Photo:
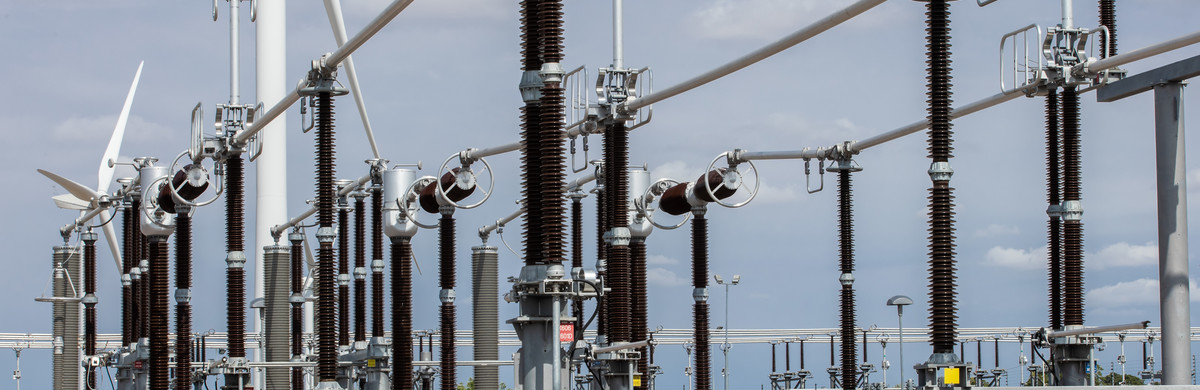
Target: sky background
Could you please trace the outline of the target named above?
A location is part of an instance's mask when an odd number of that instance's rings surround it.
[[[34,171],[41,167],[90,186],[138,61],[146,62],[121,153],[123,157],[154,156],[167,161],[186,148],[190,110],[199,100],[208,112],[228,99],[228,11],[223,1],[219,21],[211,21],[209,1],[0,2],[0,42],[9,92],[0,97],[6,147],[0,179],[13,186],[0,210],[0,240],[5,246],[0,332],[42,333],[50,331],[50,305],[34,301],[51,275],[51,248],[62,243],[56,229],[74,219],[74,212],[56,209],[48,197],[66,192]],[[865,138],[917,121],[925,116],[925,17],[922,3],[894,0],[757,65],[656,105],[653,122],[631,134],[631,166],[648,165],[654,178],[695,179],[719,153],[738,148],[754,151],[793,150]],[[498,146],[519,140],[519,29],[517,1],[425,0],[415,3],[354,55],[381,153],[394,163],[424,163],[423,175],[432,175],[448,156],[466,148]],[[960,327],[1040,327],[1047,322],[1043,98],[1020,99],[953,122]],[[730,326],[735,329],[828,328],[837,326],[838,281],[834,175],[828,176],[827,190],[806,195],[801,161],[758,162],[763,189],[744,209],[710,208],[710,271],[743,276],[731,295]],[[1150,320],[1157,327],[1157,250],[1152,97],[1146,94],[1102,105],[1089,93],[1082,97],[1087,324],[1100,325]],[[904,324],[926,326],[927,160],[923,133],[875,147],[855,158],[866,169],[854,175],[857,312],[860,326],[894,327],[896,313],[883,302],[899,293],[915,299]],[[847,0],[659,0],[625,2],[625,59],[627,67],[653,67],[656,87],[670,86],[747,53],[851,3]],[[955,107],[998,93],[998,37],[1027,24],[1054,25],[1061,19],[1058,1],[1003,0],[982,9],[970,0],[951,5]],[[648,240],[650,327],[691,327],[689,230],[655,231]],[[195,213],[194,330],[224,330],[224,205],[222,200]],[[1188,0],[1150,0],[1117,5],[1119,51],[1124,52],[1193,32],[1196,4]],[[565,67],[603,68],[611,63],[611,2],[567,1],[565,7]],[[512,153],[488,159],[498,176],[494,196],[482,207],[458,212],[458,275],[470,275],[469,248],[479,244],[476,229],[512,212],[520,195],[519,157]],[[288,80],[299,80],[312,61],[335,46],[322,5],[314,2],[288,2]],[[287,113],[289,216],[298,213],[313,196],[313,135],[300,133],[297,109]],[[356,178],[366,173],[370,151],[350,98],[337,100],[337,177]],[[415,280],[415,329],[437,328],[436,231],[421,231],[412,244],[424,274]],[[731,353],[732,389],[768,386],[768,345],[737,345]],[[119,333],[119,279],[101,239],[99,268],[100,332]],[[242,8],[242,101],[254,101],[254,30]],[[24,351],[22,384],[29,388],[49,387],[49,350]],[[662,388],[685,388],[683,347],[659,348]],[[387,4],[385,0],[343,1],[348,31],[352,36]],[[1125,66],[1133,74],[1196,55],[1200,48],[1192,47]],[[459,277],[459,329],[470,328],[469,285]],[[1096,26],[1095,1],[1076,2],[1076,25]],[[712,325],[723,325],[724,292],[711,288]],[[501,277],[518,274],[520,259],[501,248]],[[594,219],[586,215],[585,258],[594,259]],[[929,347],[913,343],[906,351],[908,365],[925,360]],[[1188,169],[1190,201],[1200,186],[1200,171],[1191,157]],[[1016,368],[1016,344],[1003,345],[1002,367]],[[810,370],[823,373],[823,352],[809,352]],[[0,369],[16,369],[13,352],[0,350]],[[503,237],[519,250],[519,228],[514,223]],[[514,304],[501,304],[501,319],[516,315]],[[254,186],[247,185],[247,210],[254,210]],[[722,360],[717,352],[713,361],[717,384]],[[809,386],[828,384],[820,373]],[[1184,111],[1196,114],[1193,98]],[[899,378],[897,363],[888,378]]]

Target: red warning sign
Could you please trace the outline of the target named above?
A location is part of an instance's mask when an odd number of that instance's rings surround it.
[[[559,338],[560,342],[570,342],[574,341],[574,323],[565,323],[559,325]]]

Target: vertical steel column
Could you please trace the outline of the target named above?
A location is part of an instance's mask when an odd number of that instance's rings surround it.
[[[1192,383],[1189,363],[1191,358],[1189,285],[1187,227],[1187,179],[1185,158],[1184,97],[1184,82],[1172,82],[1155,86],[1156,171],[1157,175],[1160,309],[1162,329],[1162,385],[1184,385]]]

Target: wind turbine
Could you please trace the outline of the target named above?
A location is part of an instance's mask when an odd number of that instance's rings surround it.
[[[114,174],[115,161],[118,156],[132,104],[144,64],[142,60],[138,68],[111,137],[99,164],[97,186],[94,190],[84,185],[45,170],[38,169],[39,172],[66,189],[69,193],[51,197],[59,208],[81,211],[81,216],[72,224],[64,227],[61,231],[65,237],[77,227],[98,215],[104,221],[110,221],[112,217],[110,209],[113,205],[113,199],[107,192]],[[106,222],[103,226],[103,231],[119,273],[122,263],[122,255],[113,224]]]

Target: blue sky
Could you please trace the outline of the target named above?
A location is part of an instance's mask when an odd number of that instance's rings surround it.
[[[50,275],[51,247],[61,242],[56,229],[74,217],[47,199],[65,191],[34,172],[41,167],[89,185],[138,61],[147,61],[121,155],[170,158],[186,148],[190,109],[201,100],[208,111],[228,99],[228,21],[223,3],[220,21],[210,21],[210,3],[111,0],[0,3],[0,48],[10,55],[2,67],[10,76],[0,108],[7,125],[2,178],[21,190],[6,192],[0,215],[9,271],[0,274],[0,294],[7,296],[0,332],[49,332],[50,306],[33,301]],[[632,133],[631,164],[647,164],[656,178],[693,179],[720,153],[737,148],[759,151],[825,146],[889,131],[925,117],[924,10],[920,3],[896,0],[746,70],[655,105],[654,122]],[[381,152],[394,163],[424,162],[426,175],[450,154],[469,147],[494,146],[518,141],[519,28],[516,2],[481,0],[418,1],[354,55]],[[1042,99],[1021,99],[954,122],[960,326],[1038,326],[1046,323],[1045,214]],[[711,272],[742,275],[743,283],[733,289],[732,328],[811,328],[836,326],[837,284],[835,190],[806,195],[800,160],[759,162],[763,187],[758,199],[742,209],[709,209]],[[1099,325],[1149,320],[1158,325],[1152,100],[1149,94],[1102,105],[1090,93],[1083,97],[1083,191],[1086,261],[1087,323]],[[882,303],[895,293],[914,298],[906,326],[925,325],[927,161],[924,135],[915,135],[871,149],[855,158],[866,170],[854,175],[859,325],[893,326],[895,313]],[[625,59],[629,67],[652,66],[659,88],[675,84],[761,46],[850,3],[846,0],[662,0],[626,2]],[[1029,23],[1050,26],[1059,21],[1058,1],[1002,0],[983,9],[970,0],[952,3],[955,106],[998,93],[998,37]],[[689,237],[683,230],[654,232],[650,238],[650,326],[690,327]],[[223,203],[219,202],[196,213],[195,330],[224,329]],[[1127,51],[1192,32],[1196,4],[1186,0],[1158,0],[1118,5],[1119,49]],[[566,67],[604,67],[611,62],[611,7],[608,1],[565,2]],[[518,155],[510,154],[488,159],[497,172],[495,195],[481,208],[459,212],[459,275],[469,275],[469,246],[477,245],[476,228],[511,213],[519,194]],[[314,59],[335,47],[323,9],[317,1],[288,3],[288,80],[298,80]],[[298,111],[288,113],[289,209],[294,216],[312,196],[312,137],[299,131]],[[415,281],[416,329],[437,327],[436,232],[422,231],[413,245],[425,274]],[[351,99],[338,100],[338,177],[361,177],[370,153]],[[768,346],[736,346],[731,364],[741,389],[766,383]],[[101,332],[119,332],[119,285],[111,261],[100,261]],[[43,389],[49,381],[49,352],[32,350],[23,355],[24,386]],[[243,12],[242,100],[253,101],[253,29]],[[387,4],[384,0],[343,1],[351,35]],[[659,360],[667,371],[658,384],[671,388],[684,386],[682,348],[663,348]],[[1198,54],[1193,47],[1126,66],[1133,74]],[[1076,24],[1097,25],[1094,1],[1076,4]],[[713,325],[722,325],[723,292],[712,290]],[[502,251],[501,276],[517,274],[520,260]],[[911,343],[906,362],[922,361],[928,350]],[[1190,195],[1200,184],[1194,157],[1189,164]],[[0,367],[15,367],[12,352],[0,351]],[[469,307],[460,306],[460,329],[469,328]],[[517,224],[504,237],[518,248]],[[502,305],[502,319],[515,315],[515,305]],[[460,302],[468,302],[465,279],[460,279]],[[1185,108],[1195,114],[1195,98]]]

